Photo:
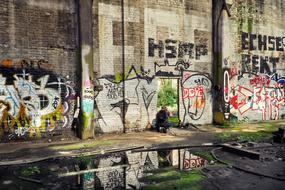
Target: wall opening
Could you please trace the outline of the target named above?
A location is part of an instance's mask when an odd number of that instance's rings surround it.
[[[162,106],[166,106],[168,109],[170,113],[170,115],[169,122],[172,123],[172,126],[177,126],[180,124],[179,115],[179,79],[175,78],[159,78],[158,81],[158,92],[157,107],[157,111],[159,111],[160,110]]]

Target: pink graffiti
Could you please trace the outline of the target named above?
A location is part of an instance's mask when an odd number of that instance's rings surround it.
[[[87,88],[91,88],[91,84],[92,84],[91,80],[85,80],[84,83],[84,87]]]
[[[271,80],[266,76],[255,76],[254,78],[250,80],[250,85],[252,85],[256,87],[269,86]]]
[[[192,75],[190,73],[183,73],[183,80],[185,81]]]
[[[238,71],[237,68],[231,68],[229,70],[230,78],[231,80],[234,76],[238,75]]]
[[[242,86],[239,86],[237,91],[238,95],[234,96],[230,99],[230,103],[233,107],[233,108],[238,110],[240,113],[242,115],[249,111],[260,111],[262,114],[262,118],[263,120],[270,119],[278,119],[279,117],[279,113],[281,105],[284,104],[285,97],[284,90],[278,85],[277,85],[273,87],[255,87],[251,90]]]
[[[204,88],[201,86],[196,86],[198,87],[190,88],[183,88],[183,99],[188,99],[196,97],[203,97],[204,95]]]
[[[184,159],[183,166],[184,169],[198,168],[203,167],[207,164],[206,163],[204,159],[199,157],[195,157],[195,158]]]

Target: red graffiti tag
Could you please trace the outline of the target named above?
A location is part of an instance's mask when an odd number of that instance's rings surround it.
[[[234,76],[238,75],[238,71],[237,68],[231,68],[229,70],[230,78],[231,80]]]
[[[195,158],[184,159],[183,168],[186,169],[197,168],[204,167],[206,165],[205,160],[199,157]]]
[[[270,119],[278,119],[279,117],[279,113],[281,105],[284,101],[285,100],[285,96],[284,91],[280,86],[276,85],[277,86],[268,87],[262,86],[264,87],[255,87],[254,86],[253,91],[241,86],[238,87],[238,95],[233,96],[230,100],[230,104],[232,105],[234,109],[237,109],[240,113],[242,115],[249,111],[258,111],[262,113],[262,118],[263,120]]]
[[[256,87],[269,86],[271,80],[266,76],[255,76],[254,78],[250,80],[250,85],[252,85]]]
[[[183,99],[188,99],[196,97],[203,97],[204,93],[204,88],[201,86],[196,86],[198,87],[190,88],[183,88]]]

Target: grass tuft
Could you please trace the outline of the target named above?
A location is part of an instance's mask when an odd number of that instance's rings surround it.
[[[146,177],[145,179],[154,183],[146,186],[142,189],[151,190],[158,190],[162,189],[163,190],[167,189],[169,190],[173,189],[186,190],[200,190],[202,186],[198,183],[200,182],[206,178],[199,170],[187,171],[182,171],[176,170],[172,168],[170,168],[166,169],[160,170],[160,172],[155,174],[151,176]]]

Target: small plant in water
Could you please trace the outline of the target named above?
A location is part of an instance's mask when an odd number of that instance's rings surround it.
[[[40,172],[40,170],[38,166],[32,166],[21,170],[20,174],[23,176],[31,176],[37,174],[41,173]]]

